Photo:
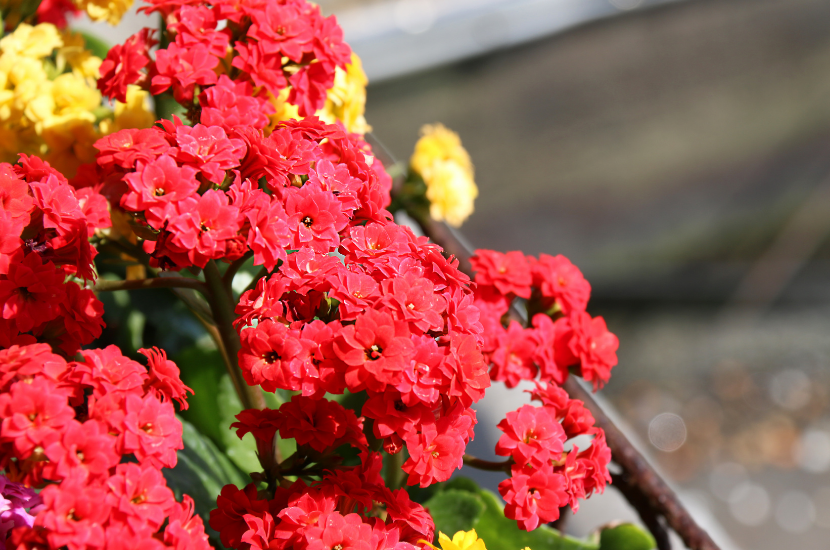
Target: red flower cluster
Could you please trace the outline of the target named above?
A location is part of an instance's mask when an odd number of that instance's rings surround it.
[[[149,50],[154,44],[148,29],[144,29],[119,46],[111,49],[101,67],[101,78],[97,84],[104,95],[124,102],[128,84],[143,85],[155,96],[171,89],[175,100],[184,105],[192,105],[195,100],[210,119],[202,122],[221,125],[221,119],[233,126],[240,124],[261,129],[268,123],[266,115],[274,111],[267,99],[279,97],[281,91],[290,88],[286,101],[298,107],[301,116],[312,115],[325,104],[327,90],[333,86],[336,66],[343,68],[350,60],[351,50],[343,41],[342,31],[333,16],[323,17],[318,6],[302,0],[292,0],[240,2],[233,0],[204,1],[150,0],[143,11],[161,13],[167,23],[169,45],[155,52],[155,60],[150,59]]]
[[[538,260],[519,252],[502,253],[478,249],[472,261],[476,274],[475,302],[482,314],[481,320],[485,328],[484,356],[492,365],[490,375],[493,380],[503,381],[507,387],[515,387],[520,380],[533,380],[538,374],[541,380],[562,384],[567,378],[570,369],[574,369],[584,379],[592,382],[596,390],[609,380],[611,368],[617,364],[618,338],[608,331],[603,317],[592,318],[585,310],[590,296],[590,286],[579,270],[566,257],[541,254]],[[532,317],[532,327],[525,328],[514,320],[504,327],[507,312],[516,298],[526,298],[528,314]]]
[[[368,221],[386,224],[390,216],[383,208],[388,204],[391,181],[362,138],[347,134],[338,126],[326,126],[316,119],[288,123],[267,136],[251,128],[227,128],[203,125],[187,126],[163,120],[161,126],[140,130],[122,130],[100,140],[96,145],[101,152],[97,161],[100,176],[106,183],[110,199],[131,214],[138,225],[143,224],[144,247],[158,267],[178,269],[191,266],[204,267],[211,258],[232,261],[252,250],[256,264],[272,269],[288,259],[286,249],[307,249],[312,256],[322,258],[340,244],[341,232]]]
[[[237,311],[241,339],[240,366],[249,385],[260,385],[267,391],[292,390],[317,400],[327,393],[368,392],[362,414],[373,421],[374,436],[383,439],[387,450],[399,450],[406,444],[410,457],[403,466],[411,482],[424,486],[447,479],[461,465],[464,449],[471,436],[476,417],[470,406],[481,398],[490,381],[478,346],[481,328],[465,277],[431,245],[408,230],[380,218],[361,224],[344,216],[337,226],[317,206],[321,204],[336,205],[351,200],[345,191],[338,194],[315,191],[320,199],[299,210],[302,217],[296,224],[305,228],[304,218],[314,219],[307,229],[313,229],[319,222],[329,224],[318,240],[301,241],[297,232],[290,246],[299,246],[274,273],[242,296]],[[300,189],[287,188],[298,200],[288,197],[286,210],[291,213],[302,197],[301,193],[320,179],[312,176]],[[337,170],[332,169],[328,177],[330,185],[343,187],[336,179]],[[343,259],[328,254],[337,250]]]
[[[611,455],[601,429],[594,427],[594,418],[579,400],[570,399],[564,390],[554,385],[537,382],[537,389],[531,392],[533,399],[544,403],[541,407],[526,405],[506,416],[498,426],[504,433],[496,445],[496,455],[512,456],[511,477],[500,483],[499,490],[506,502],[505,511],[506,516],[517,521],[520,527],[526,530],[533,530],[541,523],[551,522],[559,517],[559,509],[569,503],[575,512],[579,507],[578,499],[587,498],[595,491],[602,492],[611,479],[607,468]],[[582,452],[575,444],[566,452],[566,440],[582,435],[594,436],[590,446]]]
[[[46,341],[71,356],[83,345],[89,343],[101,334],[103,307],[92,292],[67,279],[70,274],[83,279],[94,279],[92,260],[97,253],[87,240],[96,230],[110,225],[106,199],[93,187],[74,189],[60,173],[38,158],[21,155],[20,165],[0,164],[0,309],[0,348]]]
[[[284,549],[325,550],[334,548],[364,550],[415,550],[423,540],[433,540],[434,523],[425,508],[410,500],[404,488],[393,491],[385,486],[380,474],[382,459],[379,453],[367,451],[364,446],[353,440],[351,444],[362,447],[360,465],[323,473],[321,480],[309,485],[300,480],[286,487],[277,487],[273,498],[261,496],[253,483],[241,490],[233,485],[225,486],[218,500],[218,508],[211,513],[210,525],[221,533],[221,541],[226,547],[243,550],[280,550]],[[288,415],[278,416],[287,424],[300,426]],[[239,430],[251,429],[257,434],[257,427],[247,424]]]
[[[6,547],[19,549],[67,547],[71,550],[92,548],[209,549],[202,521],[193,515],[193,503],[188,496],[179,504],[161,474],[161,468],[176,465],[176,451],[182,448],[182,426],[175,416],[172,399],[184,404],[188,389],[179,379],[177,367],[158,350],[140,350],[149,358],[149,370],[122,355],[116,347],[81,351],[83,361],[68,361],[53,353],[47,344],[33,344],[0,350],[0,465],[11,479],[45,488],[39,493],[44,505],[38,509],[33,526],[19,526],[12,531]],[[123,456],[134,456],[136,463],[122,463]]]

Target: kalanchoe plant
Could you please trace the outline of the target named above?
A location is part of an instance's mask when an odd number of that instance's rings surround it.
[[[21,155],[16,165],[0,164],[0,465],[10,527],[1,533],[7,548],[207,548],[210,544],[239,549],[413,549],[439,542],[445,550],[485,547],[475,530],[442,537],[435,530],[452,514],[435,513],[448,502],[470,501],[479,514],[452,528],[491,530],[509,520],[530,532],[609,484],[610,451],[590,412],[560,387],[572,372],[600,387],[616,363],[617,339],[585,311],[591,287],[566,258],[477,250],[474,282],[436,244],[395,222],[390,208],[434,203],[428,211],[457,225],[470,213],[476,192],[470,160],[454,133],[436,125],[425,132],[397,202],[392,203],[392,179],[362,135],[365,79],[335,20],[304,0],[152,1],[142,9],[162,14],[163,32],[144,29],[108,51],[96,85],[106,97],[127,104],[149,92],[160,106],[176,102],[179,113],[148,127],[117,116],[97,142],[94,163],[74,158],[72,180],[38,157]],[[186,409],[189,390],[162,349],[141,349],[147,366],[124,355],[117,347],[87,348],[103,331],[103,308],[95,292],[169,287],[214,338],[243,408],[232,425],[240,438],[252,434],[259,466],[246,483],[224,485],[210,509],[197,510],[189,495],[176,499],[165,478],[184,445],[173,402]],[[485,461],[464,453],[477,421],[474,408],[493,380],[512,388],[523,380],[535,381],[532,400],[497,424],[503,434],[494,451],[506,461]],[[467,493],[443,484],[463,465],[505,472],[499,488],[505,507],[479,488]],[[94,260],[99,251],[133,262],[124,281],[98,280]],[[259,271],[244,291],[236,292],[235,277],[250,263]],[[284,403],[268,409],[263,393],[278,393]],[[579,435],[591,441],[585,449],[568,443]],[[294,441],[294,453],[284,453],[286,440]],[[211,540],[201,519],[209,516]],[[530,321],[522,322],[521,298]]]

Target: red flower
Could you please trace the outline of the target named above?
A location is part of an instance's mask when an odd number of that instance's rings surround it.
[[[493,364],[490,375],[493,380],[504,381],[507,388],[513,388],[522,380],[532,380],[538,372],[533,360],[536,349],[536,343],[531,332],[525,329],[515,321],[511,321],[507,330],[501,330],[498,339],[498,346],[491,356]]]
[[[0,211],[6,212],[12,218],[15,227],[19,227],[18,233],[29,223],[29,214],[34,208],[33,200],[29,192],[29,187],[25,181],[21,180],[9,163],[0,163]]]
[[[149,28],[143,28],[142,30],[128,38],[123,44],[118,44],[110,48],[99,70],[101,76],[96,84],[104,96],[126,103],[126,94],[128,85],[138,83],[145,74],[141,71],[150,63],[149,50],[158,42],[151,37],[155,31]]]
[[[585,472],[583,479],[584,494],[589,495],[596,491],[600,493],[604,491],[605,486],[611,483],[612,478],[608,470],[608,465],[611,460],[611,451],[607,445],[604,432],[596,428],[594,437],[589,448],[577,454],[577,461],[581,464]]]
[[[44,264],[38,254],[30,253],[19,263],[9,264],[8,273],[5,277],[0,276],[0,304],[2,304],[2,318],[14,321],[20,333],[28,331],[37,325],[55,318],[59,312],[60,302],[64,295],[63,284],[64,277],[63,272],[55,268],[54,264],[50,262]]]
[[[157,50],[154,71],[151,81],[150,91],[154,95],[158,95],[168,90],[172,85],[174,98],[181,104],[186,104],[192,102],[196,85],[203,86],[216,83],[217,76],[213,69],[219,64],[219,58],[212,53],[206,45],[200,43],[184,48],[173,42],[165,49]]]
[[[347,364],[346,381],[350,391],[356,392],[368,387],[374,391],[382,391],[387,384],[397,384],[400,380],[402,371],[408,365],[413,351],[408,328],[404,322],[394,320],[388,313],[376,310],[369,310],[357,317],[355,324],[343,327],[334,344],[334,349],[340,359]]]
[[[26,458],[38,447],[44,447],[54,434],[59,433],[74,417],[74,411],[68,404],[66,395],[57,388],[55,384],[42,377],[36,377],[30,382],[18,382],[12,386],[9,393],[0,394],[0,415],[2,422],[0,429],[0,441],[13,443],[15,452],[19,458]]]
[[[267,501],[258,499],[256,485],[251,483],[242,490],[233,485],[225,485],[217,499],[217,508],[211,511],[209,523],[212,528],[219,532],[223,546],[231,548],[240,548],[241,539],[249,529],[248,525],[245,519],[248,515],[263,517],[269,515],[269,505]]]
[[[310,374],[312,377],[314,368],[310,361],[310,354],[313,343],[301,337],[300,331],[287,328],[284,324],[270,320],[264,320],[254,327],[241,331],[241,349],[239,353],[240,368],[247,383],[252,386],[259,385],[266,391],[272,392],[279,388],[296,391],[301,389],[303,379]]]
[[[286,214],[280,201],[274,200],[270,204],[249,213],[251,229],[248,235],[248,244],[254,254],[254,265],[262,265],[270,271],[275,267],[279,261],[283,261],[287,259],[286,249],[290,244],[292,237],[288,227]]]
[[[444,327],[444,320],[442,314],[446,308],[446,300],[435,292],[435,285],[429,280],[420,276],[414,271],[409,271],[401,276],[384,280],[382,285],[385,304],[395,311],[397,317],[408,322],[412,328],[412,333],[419,332],[426,333],[430,331],[441,332]]]
[[[336,273],[336,282],[328,295],[340,301],[338,308],[341,321],[353,320],[362,312],[371,307],[380,297],[379,286],[374,278],[364,273],[341,269]]]
[[[90,343],[101,335],[104,325],[103,316],[104,310],[103,305],[96,297],[93,291],[87,289],[83,289],[77,284],[73,282],[64,284],[65,298],[61,305],[59,317],[63,319],[64,326],[71,343],[71,350],[64,350],[72,354],[76,353],[79,347]]]
[[[300,190],[289,193],[285,205],[288,227],[292,234],[291,248],[299,249],[304,246],[309,246],[319,253],[327,253],[336,249],[340,243],[339,232],[346,227],[348,220],[342,212],[340,203],[332,193],[321,190],[312,186],[303,186]]]
[[[423,336],[419,338],[413,337],[412,342],[416,349],[412,360],[404,370],[401,380],[395,387],[400,391],[402,401],[408,405],[412,405],[421,402],[428,404],[436,403],[442,394],[446,394],[452,377],[443,364],[444,360],[444,348],[439,348],[434,338]]]
[[[610,371],[617,363],[617,351],[619,344],[618,338],[607,330],[606,323],[602,317],[592,318],[587,312],[573,312],[569,317],[557,320],[555,324],[556,336],[556,363],[564,367],[579,365],[581,375],[585,380],[593,382],[595,390],[602,386],[610,377]]]
[[[550,307],[553,301],[559,304],[561,311],[566,315],[574,311],[584,311],[589,300],[591,288],[589,283],[585,280],[580,270],[562,255],[552,256],[545,254],[540,254],[538,261],[530,257],[533,286],[539,288],[543,297],[550,299],[546,306]]]
[[[421,487],[426,487],[434,483],[448,480],[454,471],[463,465],[463,455],[466,448],[466,441],[462,432],[445,421],[437,424],[426,424],[421,427],[421,433],[405,439],[410,456],[403,466],[403,470],[409,474],[407,484],[412,485],[417,484]]]
[[[8,393],[13,383],[19,380],[27,380],[36,376],[46,378],[60,386],[60,382],[66,377],[68,367],[65,359],[53,353],[47,344],[39,343],[30,345],[14,345],[0,351],[0,393]]]
[[[97,398],[113,392],[130,392],[143,391],[143,387],[148,377],[147,372],[140,364],[122,355],[120,350],[116,345],[111,345],[106,348],[85,350],[81,352],[85,362],[76,364],[78,372],[82,378],[83,385],[93,388],[93,396]]]
[[[143,397],[131,394],[126,396],[121,410],[113,420],[114,424],[121,427],[119,442],[123,454],[134,453],[140,464],[147,464],[155,468],[174,467],[177,461],[176,451],[182,449],[182,426],[175,416],[175,412],[171,403],[159,401],[156,396],[151,394]]]
[[[166,352],[156,347],[137,350],[148,358],[149,378],[145,385],[154,389],[167,400],[177,400],[181,410],[188,410],[187,393],[194,394],[193,390],[185,385],[180,378],[180,370],[173,361],[167,359]]]
[[[45,453],[50,462],[46,466],[44,473],[45,477],[57,481],[73,476],[79,476],[85,480],[107,478],[109,469],[117,465],[121,457],[115,450],[115,438],[107,433],[106,426],[94,420],[88,420],[82,424],[73,420],[62,428],[59,438],[45,447]]]
[[[324,399],[317,400],[302,396],[293,396],[291,401],[282,405],[279,410],[283,417],[283,422],[279,429],[281,438],[294,438],[298,445],[308,445],[313,449],[321,453],[347,443],[354,446],[365,448],[368,444],[362,430],[362,418],[358,419],[352,411],[335,402]]]
[[[493,286],[502,294],[508,297],[512,295],[528,298],[530,297],[530,288],[532,281],[530,267],[524,253],[517,251],[502,253],[490,250],[479,249],[475,251],[475,255],[470,260],[473,268],[476,272],[475,280],[476,284],[481,285]]]
[[[164,532],[164,543],[175,550],[211,550],[202,520],[195,512],[195,505],[193,499],[185,494],[182,498],[182,503],[174,503],[169,511],[168,524]]]
[[[139,163],[136,171],[126,175],[125,180],[131,190],[121,198],[121,205],[125,208],[135,211],[149,210],[146,214],[149,223],[156,229],[161,229],[163,225],[175,212],[174,205],[194,195],[200,185],[195,178],[196,171],[193,167],[185,166],[179,167],[171,156],[165,154],[155,160],[148,163]]]
[[[125,170],[133,170],[139,162],[146,164],[154,161],[162,155],[170,151],[171,146],[164,136],[163,132],[156,127],[145,129],[124,129],[99,139],[94,145],[99,151],[96,161],[103,171],[109,171],[116,167]],[[155,191],[154,187],[148,190],[151,194]]]
[[[168,512],[175,503],[172,492],[168,487],[159,469],[150,466],[128,463],[118,465],[114,475],[107,480],[106,485],[109,491],[107,502],[111,507],[113,520],[126,522],[136,535],[147,531],[152,533],[158,530],[164,521]]]
[[[211,189],[200,195],[195,195],[175,205],[175,214],[168,208],[169,221],[167,228],[171,235],[169,246],[175,251],[185,254],[194,265],[204,267],[210,259],[217,259],[225,256],[227,243],[236,237],[240,224],[238,208],[229,204],[229,197],[220,190]]]
[[[35,526],[47,529],[47,537],[52,548],[67,547],[71,550],[104,548],[104,534],[103,527],[109,515],[110,508],[106,500],[106,490],[102,486],[88,484],[80,478],[65,479],[60,485],[48,485],[40,494],[44,503],[44,509],[36,516]]]
[[[201,124],[191,127],[182,125],[176,127],[176,139],[179,145],[176,157],[179,162],[197,169],[209,181],[220,186],[225,180],[227,171],[238,166],[241,160],[245,155],[245,144],[241,139],[228,138],[225,132],[221,127],[215,126],[208,127]]]
[[[499,491],[505,501],[505,516],[518,522],[519,527],[527,531],[531,531],[537,528],[540,523],[548,523],[559,518],[560,513],[559,509],[567,504],[569,500],[566,490],[567,484],[565,476],[554,472],[549,465],[538,469],[527,466],[513,465],[511,472],[511,477],[499,483]]]
[[[275,109],[271,103],[260,97],[254,97],[253,87],[250,82],[234,82],[225,75],[220,75],[216,85],[206,88],[199,97],[201,112],[200,121],[207,126],[220,126],[227,131],[239,127],[249,127],[260,130],[269,125],[268,115],[273,113]]]
[[[226,55],[230,37],[228,31],[216,31],[217,21],[216,15],[213,10],[203,5],[190,6],[185,4],[177,13],[178,21],[168,27],[170,32],[176,33],[175,40],[178,45],[184,48],[188,48],[200,45],[206,46],[209,52],[218,58],[222,58]]]
[[[516,463],[520,465],[532,464],[536,467],[540,467],[551,460],[559,461],[563,452],[566,435],[564,430],[554,415],[544,407],[535,407],[531,405],[525,405],[515,411],[508,412],[505,419],[498,424],[498,428],[504,433],[496,444],[496,454],[502,456],[512,456]]]
[[[248,433],[252,433],[256,440],[268,443],[272,442],[279,428],[283,421],[283,416],[279,411],[270,409],[245,409],[234,417],[239,421],[231,424],[230,428],[236,428],[237,432],[237,436],[241,439]]]
[[[307,550],[328,550],[338,548],[342,550],[377,550],[371,543],[373,531],[371,525],[364,523],[362,518],[357,514],[353,513],[344,516],[337,512],[322,513],[315,524],[308,527],[303,531],[307,546]]]

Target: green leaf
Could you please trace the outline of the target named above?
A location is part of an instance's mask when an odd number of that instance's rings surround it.
[[[656,548],[656,542],[652,535],[638,526],[630,523],[624,523],[615,526],[602,529],[599,536],[600,542],[600,550],[651,550]]]
[[[225,374],[221,379],[218,387],[217,403],[220,420],[220,436],[227,455],[242,471],[247,472],[261,471],[262,468],[256,455],[256,443],[252,434],[246,434],[243,439],[239,439],[235,429],[230,428],[231,424],[236,421],[235,416],[242,410],[242,406],[229,375]]]
[[[109,50],[110,46],[107,42],[85,31],[79,31],[84,40],[86,49],[92,52],[93,55],[102,59],[106,57]]]
[[[210,511],[216,507],[216,500],[223,487],[229,483],[241,488],[251,481],[206,437],[200,433],[187,421],[182,420],[184,449],[178,452],[178,461],[176,467],[163,470],[168,485],[173,491],[177,499],[181,500],[183,494],[188,494],[194,501],[197,513],[201,516],[210,535],[214,535],[208,525]]]
[[[484,512],[484,504],[480,496],[470,492],[454,489],[450,489],[437,493],[424,504],[429,511],[435,521],[436,533],[442,532],[450,537],[458,531],[470,531]]]
[[[502,504],[492,492],[482,489],[479,494],[485,508],[474,526],[479,538],[483,539],[488,550],[521,550],[528,547],[532,550],[599,550],[597,544],[564,535],[546,526],[541,526],[533,531],[529,532],[519,529],[515,521],[509,519],[504,516]]]
[[[180,413],[183,418],[194,425],[197,430],[212,439],[214,443],[222,445],[224,433],[228,431],[228,425],[222,425],[223,420],[220,415],[217,400],[221,378],[226,372],[222,359],[218,351],[214,350],[205,350],[195,345],[184,350],[172,358],[180,368],[182,380],[194,390],[194,394],[188,397],[189,409]]]
[[[482,490],[475,481],[469,478],[459,476],[459,477],[454,478],[444,484],[443,490],[447,490],[452,489],[469,492],[477,494]]]

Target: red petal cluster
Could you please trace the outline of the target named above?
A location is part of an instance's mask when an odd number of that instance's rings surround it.
[[[482,313],[482,322],[485,328],[485,356],[492,365],[490,373],[492,379],[502,381],[509,387],[514,387],[522,380],[531,380],[539,376],[540,380],[563,384],[572,369],[599,389],[610,378],[611,370],[617,363],[618,338],[608,331],[603,317],[592,318],[585,310],[590,296],[590,286],[576,266],[563,256],[540,255],[539,259],[516,252],[501,253],[479,249],[472,261],[476,274],[475,301]],[[505,329],[503,319],[516,297],[528,298],[527,310],[533,326],[525,328],[513,320]]]
[[[157,350],[140,350],[151,358],[150,371],[121,354],[116,347],[81,351],[83,361],[68,361],[52,352],[46,343],[23,346],[14,345],[0,352],[0,466],[10,479],[44,489],[39,493],[43,503],[37,510],[33,525],[20,525],[9,536],[14,548],[66,547],[72,550],[92,548],[209,548],[201,520],[193,514],[193,505],[187,496],[182,504],[175,500],[162,475],[161,468],[176,466],[176,451],[182,448],[182,425],[176,418],[171,399],[183,400],[188,388],[178,379],[178,369]],[[135,462],[121,463],[124,456],[133,456]]]
[[[517,520],[520,527],[526,530],[533,530],[540,524],[557,520],[561,507],[569,504],[574,511],[578,510],[579,500],[586,498],[596,491],[601,493],[611,480],[607,467],[611,458],[602,430],[594,426],[594,418],[580,400],[570,399],[565,391],[556,385],[536,382],[537,388],[531,392],[533,400],[542,401],[542,406],[525,405],[516,411],[508,413],[498,426],[504,433],[496,445],[496,454],[512,457],[511,477],[500,483],[499,490],[506,503],[505,516]],[[592,436],[590,447],[582,451],[574,444],[566,451],[566,440],[580,436]]]
[[[63,176],[38,158],[21,155],[20,165],[0,164],[0,348],[45,341],[69,355],[101,334],[103,308],[92,292],[67,279],[69,274],[84,279],[94,279],[93,259],[97,253],[87,240],[96,230],[110,225],[106,201],[95,188],[74,189]]]
[[[325,105],[327,90],[333,86],[336,67],[344,68],[351,59],[351,52],[334,17],[323,17],[318,6],[304,0],[282,0],[267,2],[239,2],[235,0],[222,0],[210,3],[175,0],[151,0],[143,12],[160,12],[167,22],[168,45],[155,51],[155,60],[149,56],[149,49],[156,44],[149,29],[144,29],[110,50],[102,65],[98,87],[105,96],[124,102],[128,84],[142,85],[156,95],[171,90],[176,101],[186,106],[193,105],[197,95],[207,124],[231,128],[242,125],[257,128],[267,125],[266,115],[274,110],[267,101],[269,95],[278,98],[283,90],[287,90],[287,101],[297,107],[301,116],[310,116]]]
[[[218,508],[211,512],[210,525],[219,532],[223,546],[236,549],[281,550],[291,548],[321,550],[339,547],[366,550],[416,550],[421,540],[432,540],[434,529],[433,521],[425,509],[411,500],[404,489],[389,490],[379,475],[382,460],[380,454],[362,450],[360,465],[323,474],[321,480],[309,485],[300,480],[288,487],[277,487],[273,498],[261,496],[253,483],[242,489],[231,485],[225,486],[217,502]],[[375,516],[379,506],[385,507],[385,521]]]

